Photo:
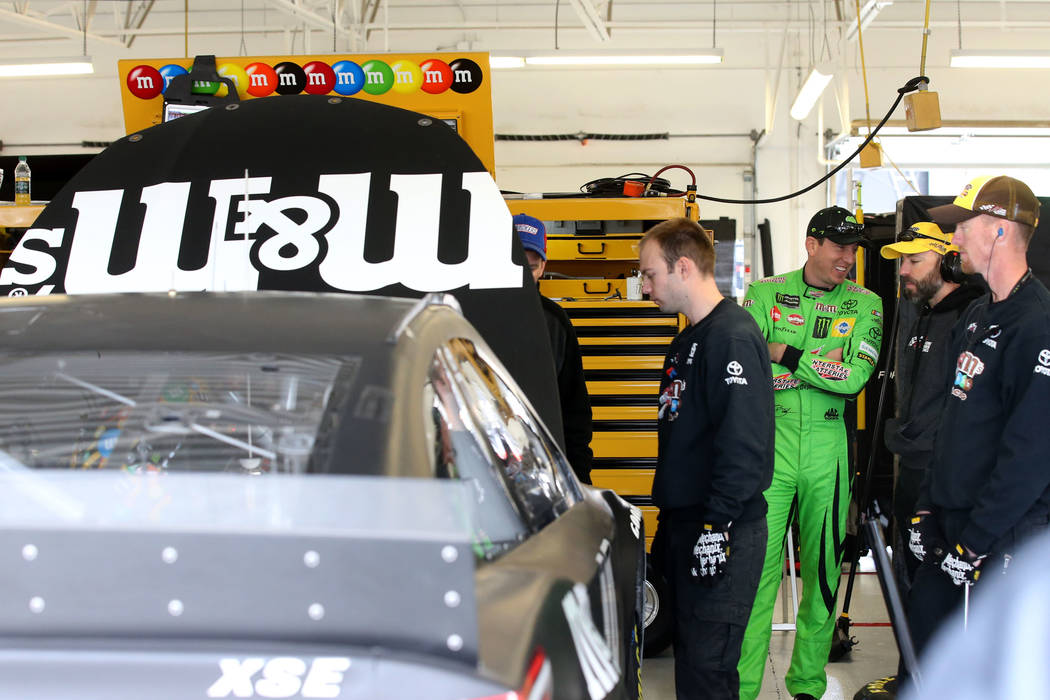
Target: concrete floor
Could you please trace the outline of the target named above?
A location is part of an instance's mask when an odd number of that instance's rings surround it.
[[[896,673],[898,652],[877,578],[873,573],[858,574],[850,607],[850,617],[854,624],[851,631],[858,643],[844,659],[827,665],[828,687],[823,700],[851,700],[858,689],[870,681]],[[759,695],[760,700],[787,700],[791,698],[782,680],[789,664],[794,634],[792,631],[773,631],[762,689]],[[674,687],[673,651],[669,649],[658,657],[644,659],[642,671],[644,700],[671,700],[675,698]],[[774,622],[785,622],[783,600],[785,590],[783,586],[774,614]],[[844,572],[840,588],[840,603],[845,590],[846,576]]]

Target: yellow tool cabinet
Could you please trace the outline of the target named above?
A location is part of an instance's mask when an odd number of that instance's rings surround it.
[[[656,418],[660,376],[666,348],[686,322],[683,317],[662,312],[650,301],[627,300],[627,279],[638,266],[638,243],[646,229],[667,219],[685,216],[697,220],[698,208],[680,198],[585,198],[515,199],[506,201],[513,214],[525,213],[544,221],[547,229],[547,275],[553,278],[540,280],[540,291],[563,306],[577,332],[592,406],[594,458],[591,475],[595,486],[610,488],[642,509],[648,543],[656,530],[656,510],[651,504],[650,495],[657,454]]]

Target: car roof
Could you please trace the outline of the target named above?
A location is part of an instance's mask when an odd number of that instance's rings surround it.
[[[124,350],[297,352],[323,354],[388,355],[391,341],[418,301],[367,295],[253,291],[249,292],[214,292],[23,297],[0,300],[0,334],[7,352],[33,351]]]

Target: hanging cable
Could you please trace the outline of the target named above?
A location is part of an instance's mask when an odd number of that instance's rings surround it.
[[[758,199],[739,199],[721,198],[697,194],[695,198],[707,201],[734,204],[763,204],[774,203],[790,199],[810,191],[831,178],[859,155],[863,148],[869,144],[889,119],[903,98],[905,94],[918,90],[920,85],[929,83],[929,78],[925,76],[919,76],[909,80],[905,85],[898,89],[898,95],[894,102],[878,125],[870,132],[866,138],[851,155],[821,178],[808,186],[793,193],[774,198]]]
[[[239,50],[241,56],[247,56],[247,50],[245,38],[245,0],[241,0],[241,13],[240,20],[241,18],[240,45]]]
[[[859,52],[861,61],[865,100],[865,105],[868,131],[870,138],[871,132],[871,121],[870,112],[869,95],[863,42],[861,20],[861,12],[859,0],[855,0],[857,16],[858,40]]]
[[[560,4],[560,0],[555,0],[555,10],[554,33],[554,46],[555,50],[559,50],[559,22]]]
[[[926,0],[925,9],[925,18],[923,32],[921,57],[920,70],[920,75],[925,75],[925,67],[927,51],[927,42],[930,30],[929,29],[930,16],[931,0]]]

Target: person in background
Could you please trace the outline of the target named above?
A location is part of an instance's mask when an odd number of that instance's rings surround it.
[[[919,222],[899,234],[897,242],[881,247],[882,258],[900,261],[899,275],[901,295],[906,303],[901,304],[895,375],[897,414],[886,422],[884,436],[886,447],[898,457],[898,470],[893,493],[893,512],[898,538],[893,551],[902,553],[894,562],[902,595],[906,596],[921,559],[909,551],[904,534],[909,526],[924,474],[932,458],[934,440],[941,417],[945,393],[943,368],[949,360],[949,342],[952,328],[965,309],[984,292],[983,288],[962,273],[957,246],[952,244],[952,234],[943,232],[934,222]],[[854,700],[894,698],[898,681],[895,675],[869,682],[856,693]]]
[[[762,578],[745,636],[740,665],[741,698],[755,700],[760,690],[770,640],[773,609],[784,566],[784,544],[791,519],[797,516],[803,592],[798,611],[792,657],[785,679],[787,690],[797,699],[811,700],[822,697],[828,684],[825,670],[834,633],[836,600],[851,491],[849,446],[844,418],[845,403],[860,392],[873,374],[881,348],[882,308],[880,296],[846,279],[855,262],[858,244],[866,243],[862,226],[850,212],[838,206],[818,211],[807,225],[805,243],[808,258],[802,269],[751,283],[743,305],[756,320],[768,344],[776,406],[776,463],[772,483],[765,493],[769,537]]]
[[[908,597],[907,611],[909,626],[922,668],[924,651],[933,635],[967,599],[968,587],[978,583],[975,605],[981,605],[981,589],[987,578],[1007,573],[1017,548],[1027,539],[1047,530],[1050,522],[1050,471],[1046,463],[1050,448],[1046,417],[1050,401],[1050,293],[1028,268],[1027,249],[1039,220],[1040,203],[1026,184],[1009,176],[975,178],[951,204],[931,209],[928,215],[939,224],[955,224],[954,242],[959,248],[963,272],[982,274],[990,291],[971,305],[953,329],[950,344],[951,363],[943,376],[945,403],[931,461],[911,520],[910,547],[924,555]],[[955,622],[945,633],[961,633]]]
[[[579,479],[586,484],[592,483],[590,474],[593,456],[590,446],[592,435],[592,412],[582,364],[582,357],[576,333],[566,313],[557,303],[541,295],[540,300],[544,314],[554,358],[567,459]],[[513,216],[513,226],[523,246],[532,275],[537,286],[546,266],[546,232],[543,222],[524,213]]]
[[[651,496],[660,513],[652,549],[654,565],[666,576],[675,620],[674,645],[676,695],[679,700],[738,698],[739,686],[737,666],[741,643],[762,568],[766,542],[766,504],[761,492],[769,485],[773,469],[773,391],[766,343],[754,321],[732,301],[722,297],[714,281],[714,243],[696,222],[683,218],[662,222],[648,231],[639,243],[643,290],[664,312],[683,313],[691,323],[670,343],[663,367],[658,405],[658,456]]]

